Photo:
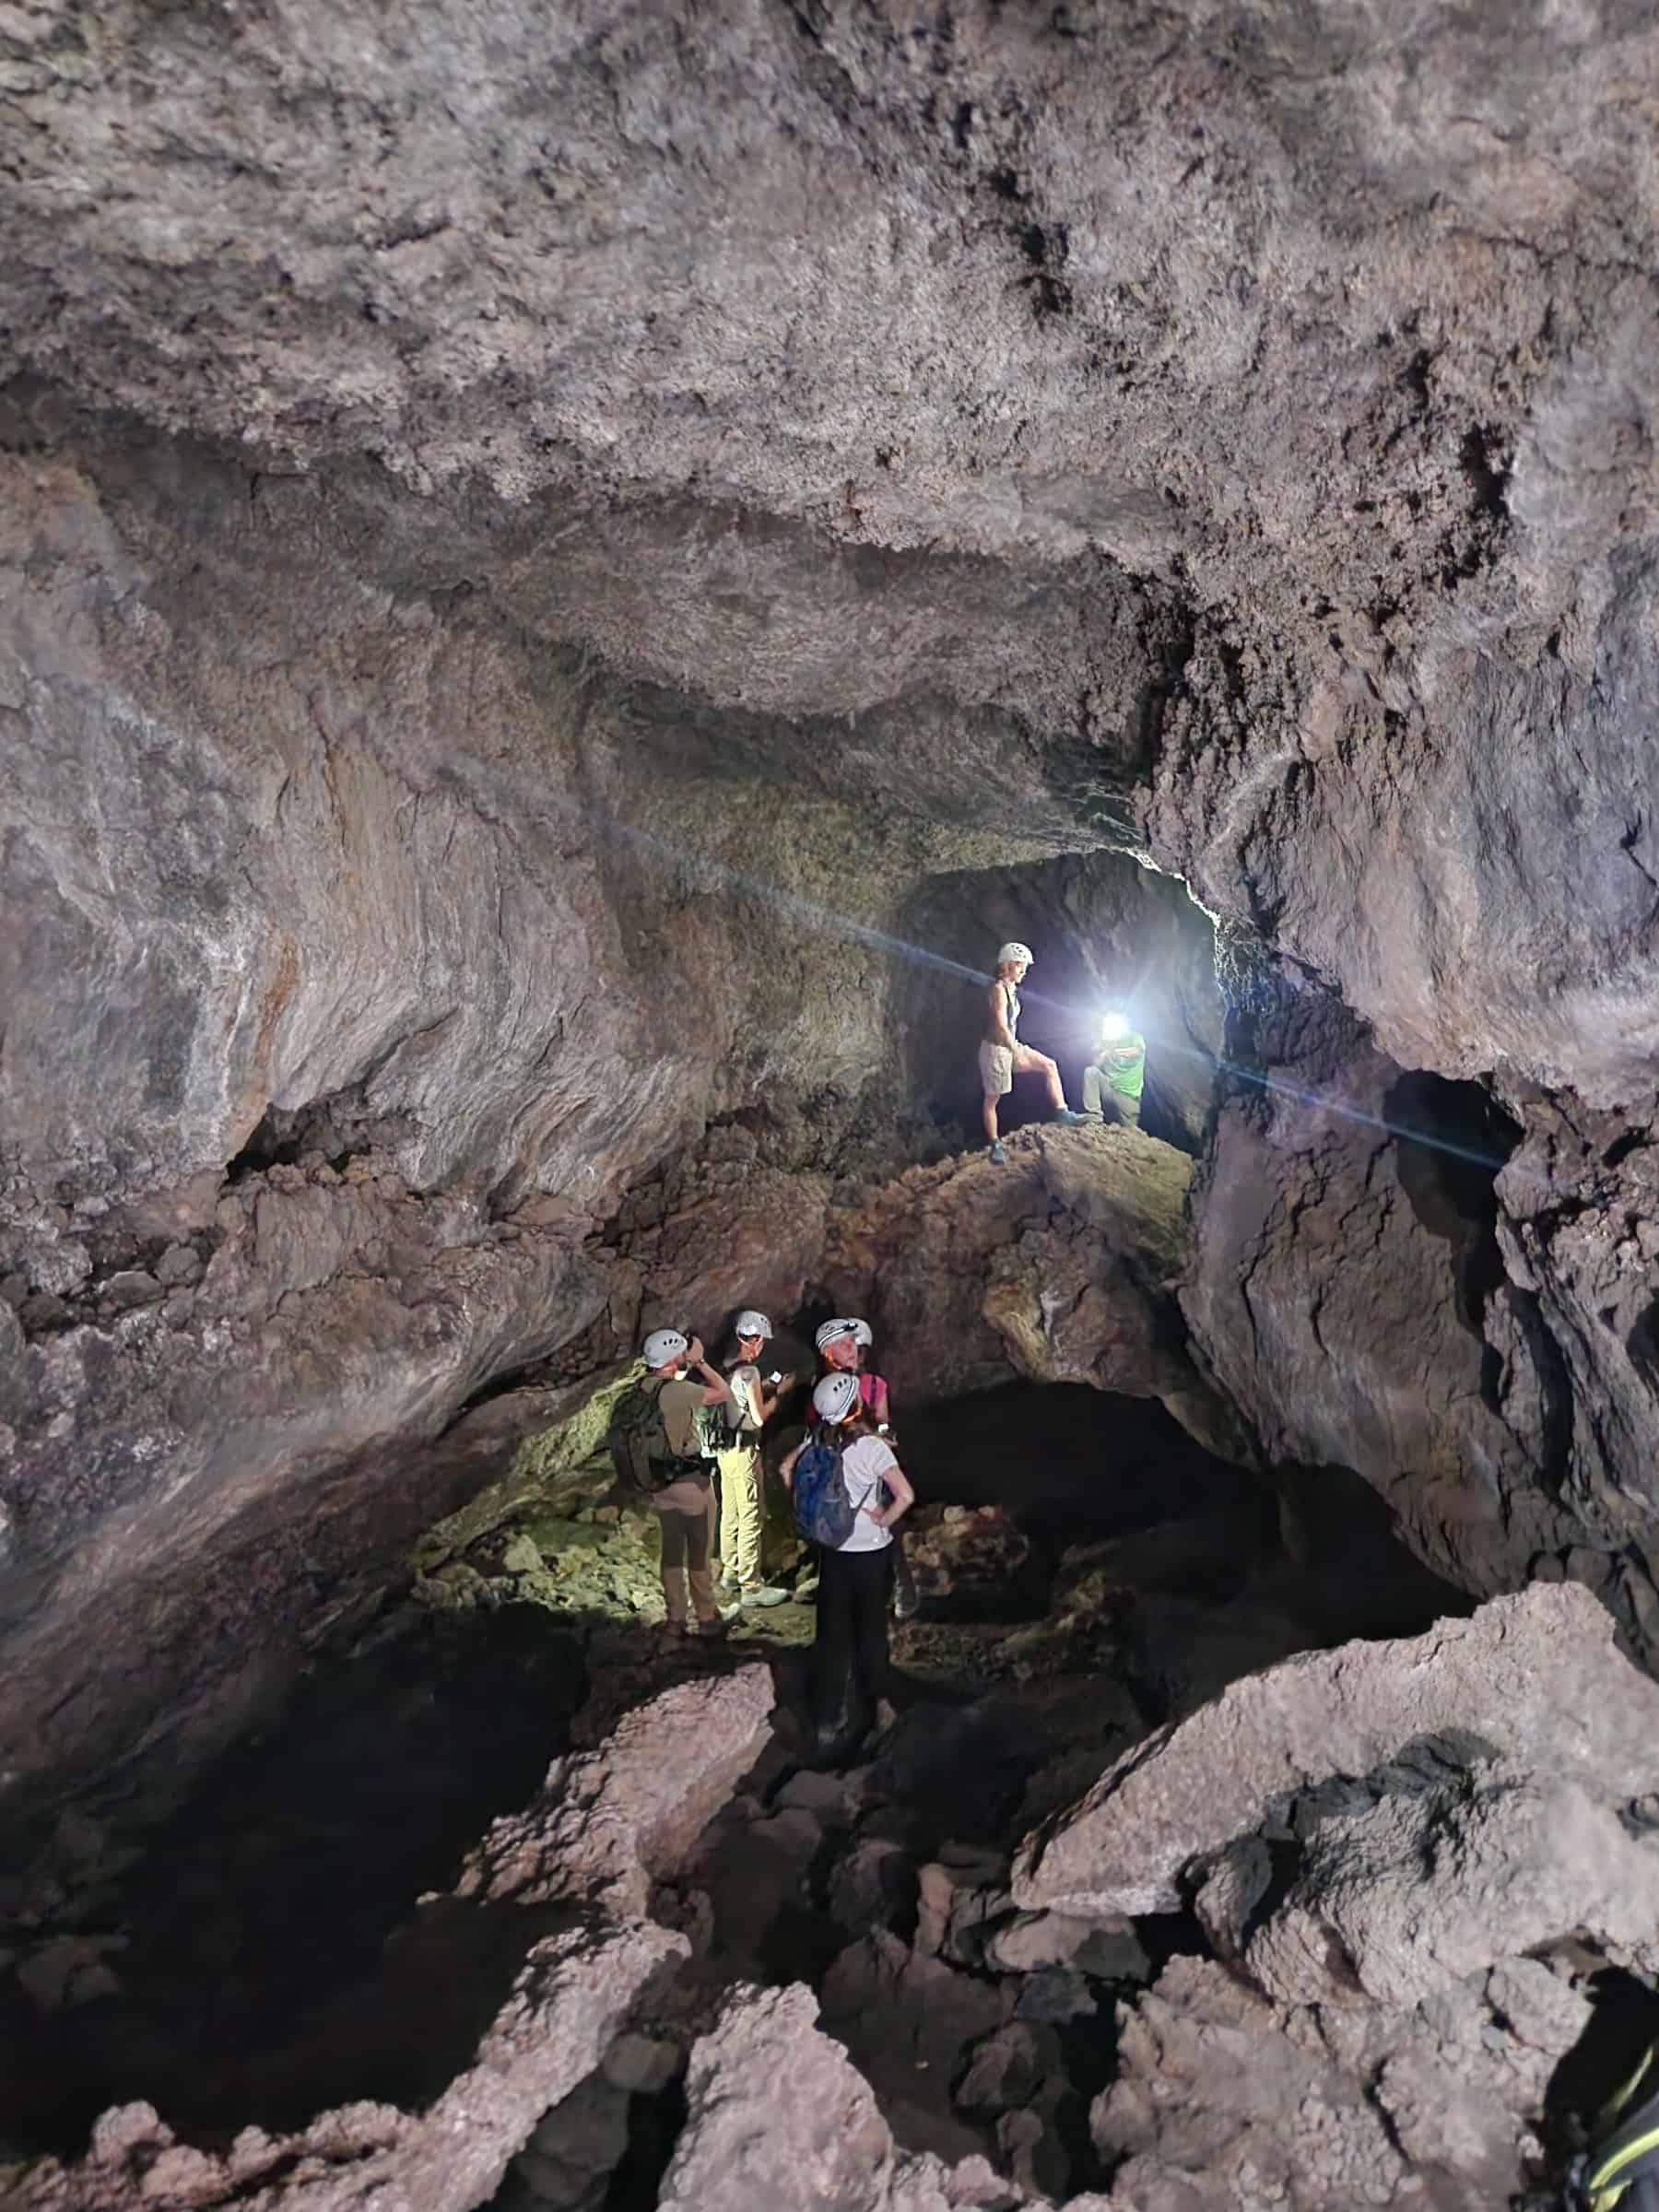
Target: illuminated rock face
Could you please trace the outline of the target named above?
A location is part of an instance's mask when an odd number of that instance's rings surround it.
[[[1654,1370],[1646,1145],[1659,1019],[1650,736],[1659,691],[1651,441],[1654,214],[1641,180],[1657,34],[1646,11],[1494,9],[1428,29],[1394,0],[1356,16],[428,6],[359,22],[323,6],[159,13],[134,1],[81,24],[31,17],[8,46],[0,490],[0,1632],[19,1777],[100,1766],[138,1739],[194,1751],[259,1702],[402,1536],[487,1477],[511,1425],[474,1398],[524,1377],[566,1411],[614,1364],[651,1301],[751,1296],[755,1239],[721,1272],[730,1192],[695,1179],[736,1130],[779,1175],[883,1176],[951,1138],[904,1121],[924,1100],[972,1120],[972,1076],[940,1077],[973,990],[885,940],[977,964],[980,925],[1048,928],[1049,972],[1117,986],[1159,946],[1164,1134],[1201,1151],[1183,1312],[1202,1359],[1268,1455],[1345,1465],[1385,1492],[1425,1557],[1482,1592],[1539,1571],[1589,1580],[1641,1641],[1653,1624]],[[1390,1149],[1288,1094],[1212,1109],[1206,1053],[1378,1107],[1406,1070],[1489,1086],[1522,1134],[1474,1242],[1418,1218]],[[777,1288],[816,1279],[828,1184],[785,1202]],[[1126,888],[1129,853],[1183,877],[1219,925],[1218,993],[1200,916]],[[625,1223],[659,1172],[681,1179],[678,1229],[641,1262]]]

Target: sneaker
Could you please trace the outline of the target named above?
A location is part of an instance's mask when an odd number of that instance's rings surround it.
[[[894,1587],[891,1602],[891,1610],[894,1619],[902,1622],[913,1618],[919,1611],[919,1595],[912,1583],[907,1583]]]
[[[992,1164],[1002,1165],[1006,1163],[1006,1154],[1000,1139],[993,1142],[989,1148],[989,1159]]]
[[[768,1608],[785,1603],[791,1594],[779,1587],[762,1584],[741,1590],[739,1606],[744,1610],[754,1608]]]
[[[1065,1108],[1058,1111],[1053,1117],[1058,1125],[1072,1126],[1088,1124],[1091,1118],[1088,1114]]]

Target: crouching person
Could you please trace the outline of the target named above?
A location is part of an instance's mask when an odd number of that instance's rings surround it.
[[[756,1310],[744,1310],[736,1319],[737,1359],[726,1371],[730,1394],[726,1407],[727,1437],[718,1455],[720,1483],[719,1594],[735,1598],[743,1608],[770,1607],[783,1603],[789,1594],[784,1589],[768,1584],[761,1571],[764,1511],[763,1426],[776,1409],[782,1392],[793,1385],[793,1375],[763,1380],[759,1363],[772,1332],[769,1317]]]
[[[870,1731],[891,1724],[887,1617],[893,1526],[913,1502],[913,1491],[862,1400],[856,1374],[838,1371],[822,1377],[812,1394],[816,1426],[782,1463],[782,1477],[793,1492],[797,1528],[818,1547],[819,1575],[812,1692],[816,1756],[828,1761],[850,1750]],[[837,1728],[843,1703],[848,1716],[845,1730]]]
[[[700,1432],[702,1409],[730,1400],[730,1386],[706,1361],[700,1341],[672,1329],[658,1329],[648,1335],[641,1349],[647,1375],[620,1394],[613,1412],[606,1440],[619,1482],[650,1503],[661,1529],[661,1573],[667,1628],[673,1634],[719,1636],[726,1627],[715,1601],[711,1563],[711,1465],[703,1453]],[[702,1380],[688,1380],[686,1370],[695,1368]]]
[[[1140,1126],[1147,1053],[1145,1039],[1121,1013],[1112,1012],[1103,1018],[1096,1053],[1083,1072],[1084,1100],[1090,1117],[1109,1126],[1116,1124],[1136,1129]]]

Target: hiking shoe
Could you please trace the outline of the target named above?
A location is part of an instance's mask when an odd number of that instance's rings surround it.
[[[1073,1111],[1067,1108],[1057,1111],[1053,1118],[1057,1124],[1065,1126],[1085,1125],[1093,1118],[1086,1113]]]
[[[993,1142],[989,1148],[989,1159],[992,1164],[1002,1165],[1006,1163],[1006,1154],[1000,1139]]]
[[[762,1584],[741,1590],[739,1604],[743,1611],[754,1608],[769,1608],[787,1602],[791,1593],[778,1587]]]
[[[711,1620],[698,1620],[693,1627],[682,1630],[682,1633],[700,1639],[712,1640],[723,1638],[728,1633],[729,1624],[724,1617],[718,1615]]]

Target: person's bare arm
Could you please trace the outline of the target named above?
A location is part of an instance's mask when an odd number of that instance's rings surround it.
[[[688,1363],[696,1368],[704,1379],[705,1386],[702,1402],[707,1406],[732,1400],[734,1394],[727,1380],[712,1368],[704,1356],[704,1348],[700,1340],[693,1336],[688,1347]]]
[[[992,1041],[1009,1050],[1014,1050],[1016,1041],[1007,1027],[1006,988],[999,980],[991,984],[988,994],[988,1001],[992,1028]]]
[[[786,1488],[792,1490],[794,1467],[808,1440],[806,1436],[788,1453],[779,1465],[778,1473]]]
[[[890,1500],[882,1510],[871,1513],[870,1517],[883,1529],[890,1529],[915,1502],[914,1491],[896,1459],[881,1477],[881,1481],[890,1494]]]
[[[758,1418],[762,1426],[771,1418],[784,1397],[795,1388],[800,1379],[793,1373],[783,1373],[776,1386],[764,1382],[757,1383],[759,1406]]]

